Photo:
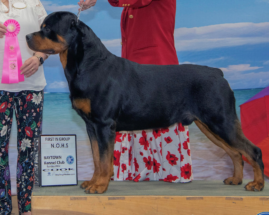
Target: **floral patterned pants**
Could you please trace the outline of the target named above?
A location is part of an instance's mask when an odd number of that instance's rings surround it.
[[[17,146],[18,150],[17,169],[17,191],[19,210],[19,214],[26,212],[31,211],[31,196],[34,179],[34,158],[33,156],[34,140],[40,136],[41,129],[43,102],[43,91],[30,91],[12,92],[0,91],[0,169],[0,215],[10,215],[12,210],[11,195],[11,190],[10,175],[8,155],[9,145],[9,141],[12,123],[13,112],[14,108],[17,122]]]

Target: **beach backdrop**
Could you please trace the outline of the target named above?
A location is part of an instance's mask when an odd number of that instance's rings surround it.
[[[186,1],[182,0],[177,0],[175,32],[175,42],[179,63],[190,63],[222,68],[225,77],[234,91],[236,99],[236,108],[238,116],[240,116],[240,105],[264,88],[269,85],[269,0],[248,0],[240,1],[228,0],[224,1],[218,0],[209,0],[205,1],[193,0]],[[78,174],[79,180],[90,179],[93,173],[93,163],[90,145],[84,123],[71,108],[67,83],[58,56],[50,56],[44,65],[47,84],[45,89],[44,108],[43,134],[76,134],[78,142]],[[231,160],[224,152],[212,143],[193,124],[189,127],[194,177],[194,180],[207,179],[225,179],[233,174],[233,165]],[[121,49],[120,20],[122,8],[114,8],[105,0],[97,0],[95,7],[81,13],[80,19],[92,28],[108,49],[114,54],[120,56]],[[77,0],[56,0],[52,1],[40,0],[49,14],[55,11],[70,11],[77,14],[78,9]],[[16,153],[16,134],[15,123],[13,123],[12,136],[10,143],[10,158],[12,182],[12,194],[16,193],[15,185]],[[244,168],[244,179],[253,179],[253,173],[251,168],[247,163]]]

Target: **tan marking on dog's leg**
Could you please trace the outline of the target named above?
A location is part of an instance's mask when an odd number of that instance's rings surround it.
[[[212,132],[205,124],[198,120],[196,120],[195,123],[200,130],[216,145],[223,149],[231,158],[233,162],[234,166],[234,172],[233,177],[230,177],[224,180],[224,183],[230,185],[238,185],[242,183],[243,175],[243,162],[242,157],[238,150],[235,149],[230,146],[221,138],[217,135]]]
[[[65,69],[67,64],[68,49],[64,51],[59,53],[61,64],[62,62],[63,69]]]
[[[88,99],[86,99],[82,98],[84,99],[78,98],[80,99],[74,99],[73,102],[74,107],[82,111],[86,114],[87,114],[87,115],[91,113],[91,101]]]
[[[46,26],[46,24],[42,24],[44,25],[41,27],[45,28]]]
[[[110,179],[113,173],[113,167],[111,164],[111,160],[114,159],[114,153],[113,155],[114,149],[114,145],[109,144],[107,151],[105,151],[102,157],[100,157],[98,144],[96,142],[92,145],[94,157],[94,164],[95,168],[94,175],[93,179],[90,182],[86,183],[84,181],[83,187],[86,187],[85,192],[88,193],[102,193],[106,191],[107,190]]]
[[[96,181],[97,182],[87,187],[85,191],[87,193],[102,193],[106,191],[107,190],[110,179],[113,173],[111,170],[110,153],[106,153],[102,159],[101,158],[100,167],[101,171],[99,177],[97,177]]]
[[[100,174],[100,155],[99,150],[98,143],[95,139],[94,141],[91,141],[92,154],[94,163],[94,167],[95,167],[93,176],[91,180],[89,181],[85,181],[81,184],[81,188],[85,189],[86,188],[90,186],[95,183],[96,183],[96,181]]]
[[[262,172],[258,163],[253,160],[250,156],[243,151],[242,152],[242,153],[248,160],[252,166],[254,171],[254,180],[253,182],[249,182],[245,187],[246,190],[251,191],[262,191],[264,187],[264,177]]]
[[[254,175],[254,180],[253,182],[249,182],[245,187],[246,190],[251,191],[262,191],[264,187],[264,175],[259,164],[255,161],[253,159],[246,151],[247,150],[240,150],[240,151],[248,160],[252,166],[253,167]],[[251,147],[251,150],[258,147],[256,146],[250,141],[246,138],[242,130],[240,123],[238,121],[237,128],[238,133],[239,137],[237,138],[242,140],[240,141],[244,141],[249,145],[247,146]]]
[[[106,150],[101,158],[100,156],[99,149],[97,140],[92,143],[92,149],[95,169],[93,177],[90,181],[85,181],[81,186],[82,188],[86,188],[85,191],[87,193],[102,193],[106,191],[107,190],[110,179],[113,173],[113,165],[111,165],[111,161],[114,159],[113,155],[114,149],[114,145],[109,144],[107,151]]]

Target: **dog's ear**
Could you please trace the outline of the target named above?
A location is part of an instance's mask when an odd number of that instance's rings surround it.
[[[84,34],[85,30],[84,31],[85,27],[85,24],[84,26],[80,20],[79,19],[78,23],[74,23],[76,24],[76,28],[80,35],[83,37],[85,36],[85,32]]]
[[[73,19],[71,22],[71,24],[70,28],[72,28],[76,26],[77,25],[76,20]]]
[[[76,29],[79,33],[81,36],[85,36],[83,29],[83,25],[82,25],[80,20],[75,20],[74,18],[71,22],[70,29]]]

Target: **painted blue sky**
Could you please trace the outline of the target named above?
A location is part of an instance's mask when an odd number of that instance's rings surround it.
[[[196,0],[177,0],[176,24],[175,29],[175,41],[179,63],[190,63],[204,65],[221,68],[224,72],[226,78],[233,89],[263,88],[269,85],[269,0],[208,0],[204,1]],[[93,30],[111,52],[119,56],[121,51],[120,38],[120,17],[122,8],[115,8],[110,5],[107,0],[97,0],[96,6],[87,11],[81,13],[80,19],[92,28]],[[45,91],[50,92],[68,92],[68,88],[58,56],[51,56],[44,64],[47,83]],[[76,13],[78,9],[77,0],[55,0],[53,1],[41,0],[48,13],[56,11],[70,11]]]

